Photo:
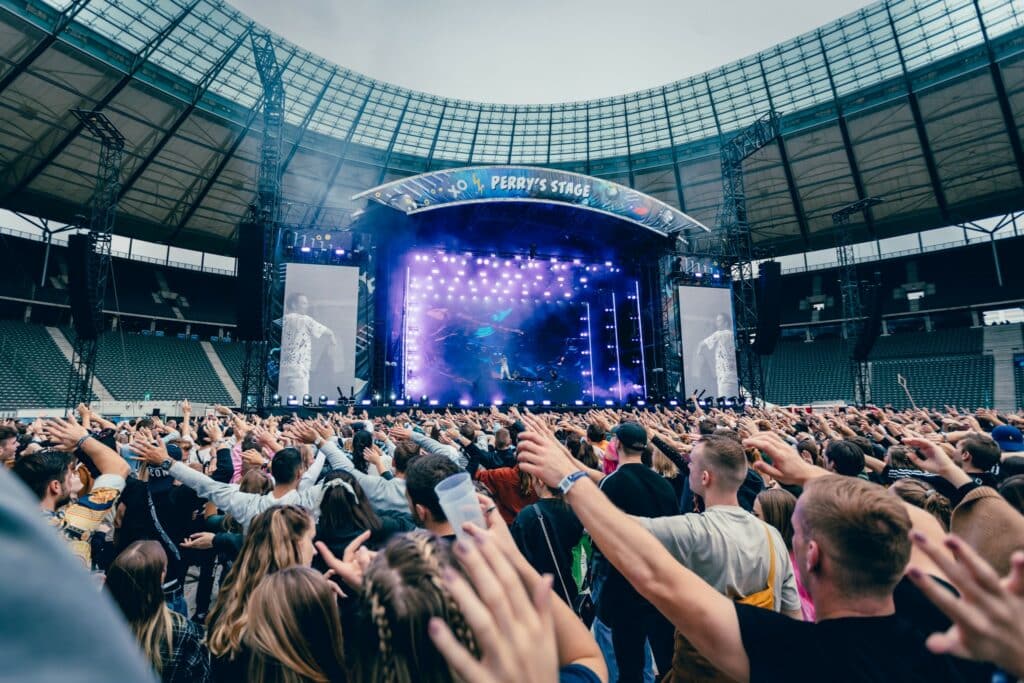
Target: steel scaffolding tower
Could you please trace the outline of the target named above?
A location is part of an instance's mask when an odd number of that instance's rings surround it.
[[[723,188],[723,199],[719,219],[720,231],[710,237],[702,254],[715,260],[724,271],[732,273],[738,377],[740,385],[748,394],[750,401],[759,402],[765,398],[765,380],[760,356],[752,347],[758,324],[758,317],[754,268],[755,252],[748,218],[742,165],[744,160],[779,137],[779,116],[772,110],[722,145],[720,153]]]
[[[832,220],[836,230],[836,250],[839,267],[842,313],[843,317],[842,330],[850,364],[850,374],[853,385],[855,403],[864,404],[870,400],[870,367],[867,359],[857,359],[855,349],[864,321],[864,311],[861,290],[862,284],[858,277],[853,246],[848,226],[851,216],[867,211],[870,207],[881,203],[883,199],[876,197],[868,197],[847,205],[832,214]]]
[[[102,329],[102,313],[108,274],[110,266],[111,236],[116,214],[121,182],[120,176],[126,139],[102,112],[75,109],[71,112],[80,122],[86,132],[100,143],[95,189],[90,201],[88,223],[79,226],[88,230],[90,256],[88,264],[87,281],[92,288],[88,298],[92,305],[93,327],[97,330]],[[71,367],[66,388],[65,411],[70,413],[80,403],[90,404],[99,334],[76,334],[73,349]]]
[[[241,392],[243,409],[249,411],[262,411],[267,404],[268,392],[267,364],[269,359],[270,340],[275,337],[273,320],[281,313],[274,305],[275,284],[281,279],[275,267],[281,188],[281,155],[283,136],[284,102],[283,74],[284,66],[278,63],[271,34],[252,32],[250,36],[254,57],[264,93],[263,102],[263,126],[255,203],[250,207],[248,220],[256,224],[263,235],[264,251],[263,287],[256,295],[262,298],[264,333],[259,341],[246,341]]]

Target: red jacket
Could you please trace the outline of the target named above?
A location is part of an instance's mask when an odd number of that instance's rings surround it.
[[[481,482],[492,492],[500,514],[507,524],[511,525],[520,510],[538,500],[536,493],[531,489],[528,495],[524,496],[520,489],[519,469],[518,465],[510,468],[484,469],[478,469],[475,475],[477,481]]]

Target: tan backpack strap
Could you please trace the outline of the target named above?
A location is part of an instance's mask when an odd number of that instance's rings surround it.
[[[769,525],[763,522],[768,545],[770,560],[770,567],[768,579],[768,588],[772,590],[774,595],[774,587],[776,572],[776,559],[774,545],[770,534]]]

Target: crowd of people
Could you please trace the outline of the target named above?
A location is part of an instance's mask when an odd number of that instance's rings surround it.
[[[11,680],[240,681],[282,682],[615,681],[1010,681],[1024,678],[1024,414],[953,408],[908,411],[870,405],[809,412],[777,407],[724,410],[687,406],[570,411],[515,409],[308,413],[259,417],[222,408],[198,417],[186,401],[176,419],[152,417],[111,421],[81,405],[74,416],[0,425],[0,526],[5,552],[0,568],[7,612],[0,647]],[[453,528],[434,487],[465,472],[475,484],[482,523]]]

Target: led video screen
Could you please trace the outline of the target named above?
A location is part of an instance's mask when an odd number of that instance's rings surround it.
[[[613,264],[585,264],[573,261],[426,252],[409,253],[404,270],[405,301],[402,315],[402,380],[406,395],[414,400],[426,397],[441,404],[548,401],[554,404],[627,400],[643,390],[639,338],[639,311],[634,297],[635,281],[627,280]]]
[[[738,386],[731,289],[718,287],[682,286],[678,290],[683,355],[685,392],[688,396],[694,392],[704,392],[704,396],[725,397],[738,396]]]
[[[290,395],[300,399],[307,394],[316,399],[322,394],[336,399],[340,387],[346,396],[355,383],[356,337],[359,268],[346,266],[288,263],[286,273],[283,317],[274,322],[281,327],[281,344],[272,354],[279,367],[277,390],[284,401]]]

